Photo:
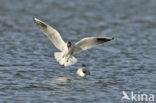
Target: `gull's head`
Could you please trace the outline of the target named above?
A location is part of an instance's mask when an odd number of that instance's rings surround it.
[[[68,40],[67,45],[68,50],[70,50],[71,46],[71,42],[69,41]]]
[[[82,66],[82,67],[77,70],[77,74],[81,77],[86,77],[86,75],[90,75],[90,72],[89,71],[83,63]]]

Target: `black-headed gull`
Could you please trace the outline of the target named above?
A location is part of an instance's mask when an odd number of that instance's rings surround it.
[[[111,40],[114,38],[108,37],[88,37],[84,38],[71,47],[71,42],[69,42],[65,43],[61,37],[58,31],[56,30],[52,27],[40,20],[36,18],[34,18],[34,21],[46,36],[48,36],[48,37],[53,43],[61,52],[56,52],[55,51],[54,56],[56,60],[57,61],[58,61],[60,65],[68,66],[72,65],[77,62],[77,59],[73,56],[71,55],[77,53],[78,53],[82,51],[86,50],[95,46]]]
[[[82,67],[78,69],[76,73],[81,77],[86,77],[86,75],[90,75],[90,73],[88,69],[87,70],[86,65],[82,64]]]

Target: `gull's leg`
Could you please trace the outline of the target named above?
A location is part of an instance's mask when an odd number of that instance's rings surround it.
[[[66,62],[68,62],[70,57],[70,55],[67,55]]]

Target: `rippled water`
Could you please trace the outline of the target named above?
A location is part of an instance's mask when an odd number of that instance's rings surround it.
[[[156,21],[156,0],[78,0],[30,0],[32,1],[24,0],[0,0],[0,103],[89,103],[121,103],[122,91],[132,91],[136,92],[139,91],[143,93],[151,93],[156,95]],[[50,41],[39,29],[33,22],[32,17],[36,17],[44,21],[57,29],[61,34],[65,41],[71,40],[74,43],[84,37],[91,36],[105,36],[114,37],[114,40],[106,43],[105,44],[75,55],[79,61],[74,66],[66,67],[60,66],[53,57],[54,52],[58,51]],[[76,70],[80,67],[82,63],[85,63],[88,67],[91,73],[92,74],[85,79],[79,78],[76,74]]]

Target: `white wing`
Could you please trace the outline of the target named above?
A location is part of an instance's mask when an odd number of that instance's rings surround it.
[[[61,37],[58,31],[53,28],[47,24],[36,18],[34,18],[34,21],[46,36],[48,36],[48,37],[59,50],[63,51],[66,44],[65,43]]]
[[[95,46],[103,43],[109,41],[113,39],[114,38],[108,37],[88,37],[86,38],[85,38],[76,43],[71,49],[69,53],[70,54],[72,54],[80,52],[86,50]]]

